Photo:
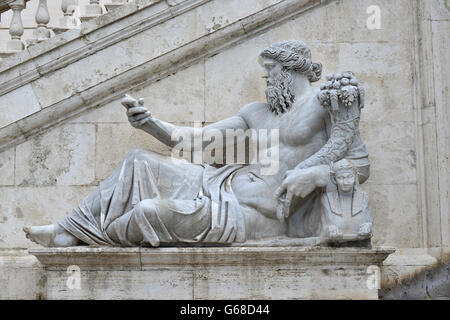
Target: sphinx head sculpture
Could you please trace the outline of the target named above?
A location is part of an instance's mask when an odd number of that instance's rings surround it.
[[[332,166],[331,177],[332,181],[336,184],[337,187],[340,192],[345,193],[352,192],[358,184],[358,175],[357,170],[353,163],[347,159],[343,159],[333,164],[335,165]]]

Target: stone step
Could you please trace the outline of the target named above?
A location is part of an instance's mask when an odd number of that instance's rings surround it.
[[[409,299],[446,300],[450,299],[450,256],[424,268],[419,272],[415,271],[403,276],[404,279],[398,277],[399,272],[394,273],[399,279],[392,277],[392,268],[387,268],[385,273],[389,275],[396,280],[396,285],[383,287],[380,293],[380,298],[386,300]],[[403,269],[410,268],[412,266],[404,266]],[[391,283],[393,282],[391,278]]]

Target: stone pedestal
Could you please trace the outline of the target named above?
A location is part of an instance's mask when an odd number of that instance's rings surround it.
[[[108,3],[105,3],[104,5],[107,12],[109,12],[116,9],[117,8],[127,3],[127,1],[125,0],[112,0]]]
[[[84,14],[81,16],[80,17],[81,22],[85,22],[95,18],[103,14],[103,12],[102,8],[99,4],[99,1],[91,1],[91,3],[84,6]]]
[[[314,247],[219,247],[149,248],[73,247],[71,248],[50,248],[29,250],[30,254],[36,256],[44,268],[46,276],[46,299],[246,299],[378,299],[379,267],[393,249],[336,248]]]

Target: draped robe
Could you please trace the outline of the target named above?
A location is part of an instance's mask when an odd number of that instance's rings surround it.
[[[245,241],[245,226],[241,210],[231,188],[232,175],[243,166],[232,164],[217,168],[205,164],[201,165],[194,164],[181,159],[170,158],[153,152],[142,150],[132,150],[108,178],[101,182],[93,192],[58,225],[88,245],[139,246],[158,246],[162,243],[228,243]]]

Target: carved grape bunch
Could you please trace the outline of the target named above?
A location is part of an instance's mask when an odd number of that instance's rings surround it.
[[[365,94],[364,89],[359,83],[353,73],[348,71],[348,72],[337,73],[326,75],[327,82],[321,85],[318,97],[319,101],[323,107],[330,111],[338,111],[340,101],[344,107],[350,108],[356,101],[359,101],[359,109],[364,108],[364,98]]]

